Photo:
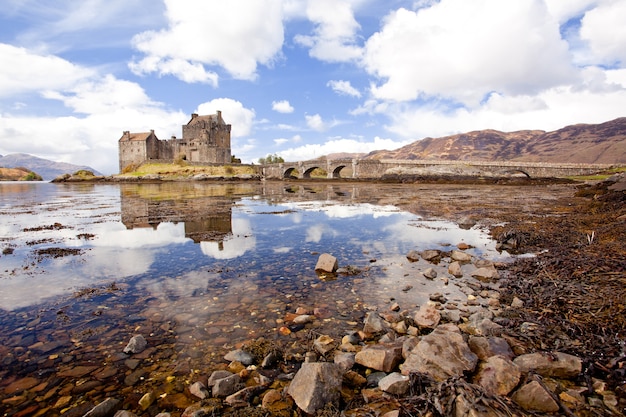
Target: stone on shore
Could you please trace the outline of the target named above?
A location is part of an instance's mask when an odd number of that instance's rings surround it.
[[[426,269],[423,273],[423,275],[425,278],[433,280],[434,279],[437,277],[437,273],[435,269],[431,267],[431,268]]]
[[[546,391],[542,385],[537,381],[533,381],[519,388],[512,396],[512,400],[527,411],[548,412],[552,413],[559,410],[559,406],[550,393]]]
[[[483,387],[490,394],[495,395],[506,396],[516,387],[520,380],[521,372],[517,366],[508,358],[500,356],[492,356],[485,361],[479,364],[478,371],[474,378],[474,382]]]
[[[451,253],[451,258],[453,261],[457,261],[461,263],[467,263],[471,262],[472,258],[472,256],[471,255],[461,251],[455,250],[454,249]]]
[[[375,334],[387,332],[390,328],[387,322],[376,312],[371,311],[367,313],[365,317],[364,322],[363,332],[366,334]]]
[[[480,360],[486,360],[491,357],[496,355],[503,356],[509,359],[513,359],[514,354],[509,344],[504,338],[497,337],[470,336],[468,343],[472,351],[477,355]]]
[[[423,337],[409,355],[405,362],[401,365],[402,374],[407,375],[413,372],[419,372],[428,374],[438,381],[442,381],[450,377],[462,376],[464,372],[474,370],[478,361],[478,357],[471,351],[460,332],[453,329],[457,326],[446,325],[438,327],[431,333]]]
[[[83,417],[107,417],[115,414],[121,407],[122,403],[120,400],[113,398],[107,398],[98,404],[85,414]]]
[[[230,395],[236,392],[240,389],[240,376],[237,374],[231,374],[230,376],[220,379],[216,380],[212,388],[212,395],[215,397],[225,397]]]
[[[538,352],[519,356],[514,359],[514,363],[525,373],[532,371],[544,377],[571,378],[578,376],[582,370],[582,363],[581,359],[575,356],[560,352],[548,353],[542,353]]]
[[[399,364],[402,359],[402,347],[397,345],[378,344],[365,347],[355,355],[355,362],[368,368],[369,368],[384,372],[390,372]]]
[[[381,390],[389,394],[396,395],[403,395],[407,393],[410,387],[410,381],[409,377],[401,374],[397,372],[393,372],[383,378],[379,381],[378,386]]]
[[[141,353],[147,346],[147,342],[143,335],[134,335],[130,340],[127,345],[122,352],[129,354],[129,353],[134,354]]]
[[[228,352],[223,358],[227,361],[232,362],[236,361],[241,363],[246,366],[252,365],[255,363],[255,359],[253,355],[247,352],[239,349]]]
[[[448,273],[453,276],[457,278],[462,278],[463,274],[460,263],[456,261],[451,263],[450,264],[448,268]]]
[[[417,312],[414,312],[413,319],[417,325],[421,328],[429,328],[434,329],[439,323],[441,319],[441,315],[437,309],[433,305],[427,304],[423,304]]]
[[[319,409],[324,408],[328,403],[337,404],[340,397],[342,382],[342,372],[341,367],[332,363],[318,362],[312,363],[303,363],[300,369],[296,374],[287,388],[287,393],[291,396],[298,407],[306,413],[313,414]]]
[[[496,280],[500,278],[499,273],[496,268],[492,266],[493,267],[484,267],[478,268],[471,273],[471,276],[476,278],[480,281],[489,281]]]
[[[426,250],[420,253],[422,259],[423,259],[430,262],[435,262],[440,258],[441,254],[442,253],[438,250]]]
[[[327,253],[324,253],[319,256],[317,263],[315,267],[315,271],[318,272],[334,273],[338,268],[338,263],[337,259],[333,256]]]

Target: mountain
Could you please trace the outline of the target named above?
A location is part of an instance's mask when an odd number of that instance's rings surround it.
[[[68,173],[71,174],[82,169],[91,171],[96,175],[102,175],[92,168],[86,166],[82,166],[61,162],[56,162],[22,153],[16,153],[3,156],[0,156],[0,167],[11,168],[23,167],[38,174],[46,181],[52,180],[58,176]]]
[[[599,124],[580,124],[568,126],[550,133],[540,130],[525,130],[513,132],[503,132],[495,130],[483,130],[437,138],[426,138],[392,151],[374,151],[367,155],[365,159],[424,159],[481,161],[502,160],[533,162],[544,162],[621,164],[626,163],[626,117]]]

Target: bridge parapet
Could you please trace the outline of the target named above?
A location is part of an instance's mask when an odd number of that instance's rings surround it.
[[[517,173],[536,178],[544,178],[589,175],[613,168],[617,165],[605,164],[556,163],[534,162],[500,161],[470,161],[448,160],[405,160],[385,159],[381,160],[365,159],[342,159],[330,160],[319,159],[313,160],[266,165],[262,169],[263,176],[267,178],[280,179],[293,177],[296,171],[298,179],[309,178],[315,168],[325,169],[328,178],[378,179],[387,174],[408,174],[430,176],[454,175],[463,176],[485,176],[489,177],[508,176]]]

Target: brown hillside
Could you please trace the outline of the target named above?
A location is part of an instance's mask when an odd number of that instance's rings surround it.
[[[0,167],[0,181],[41,181],[42,179],[39,175],[27,169],[22,167],[14,168],[8,168]]]
[[[537,130],[528,130],[512,132],[502,132],[494,130],[483,130],[437,138],[425,138],[393,151],[376,151],[367,155],[366,159],[426,159],[449,160],[513,160],[535,162],[607,163],[626,163],[626,117],[600,124],[583,124],[568,126],[552,132]]]

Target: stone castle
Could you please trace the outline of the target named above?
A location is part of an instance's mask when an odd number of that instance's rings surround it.
[[[121,174],[128,167],[137,166],[146,161],[155,160],[172,162],[178,159],[200,163],[230,164],[232,158],[230,137],[231,125],[224,122],[220,110],[216,114],[199,116],[195,113],[191,115],[191,119],[187,124],[182,126],[182,139],[178,139],[174,136],[167,140],[159,140],[154,131],[135,133],[124,131],[122,136],[119,140],[119,168]]]

